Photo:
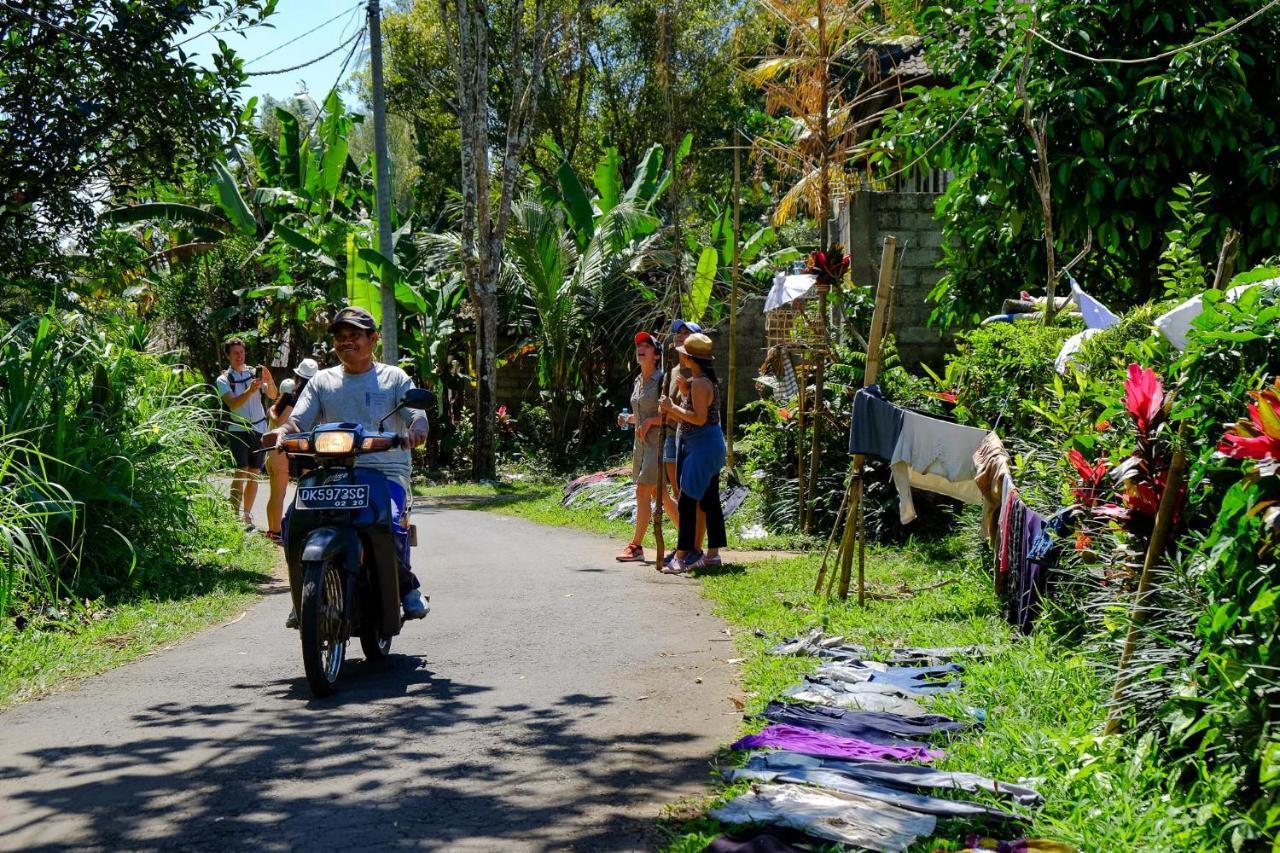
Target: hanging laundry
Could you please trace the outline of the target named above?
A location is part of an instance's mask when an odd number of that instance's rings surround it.
[[[1076,280],[1068,274],[1068,277],[1072,290],[1072,297],[1079,307],[1087,329],[1105,329],[1115,325],[1120,322],[1120,317],[1112,312],[1098,300],[1084,292]]]
[[[843,737],[788,725],[773,724],[768,726],[759,733],[741,738],[731,746],[736,750],[743,750],[767,748],[779,749],[811,755],[841,758],[888,759],[902,761],[928,761],[945,756],[944,751],[923,747],[890,746],[873,743],[856,738]]]
[[[1012,459],[998,435],[994,431],[987,434],[975,452],[973,458],[975,469],[975,482],[982,496],[983,509],[982,532],[988,542],[995,542],[997,534],[997,525],[1003,484],[1011,479],[1010,468]]]
[[[909,792],[853,779],[836,772],[822,769],[800,768],[785,770],[756,770],[740,768],[727,773],[729,781],[777,782],[795,784],[811,785],[837,792],[878,800],[908,810],[941,817],[975,818],[984,817],[1007,821],[1021,820],[1019,816],[1003,810],[968,801],[938,798]]]
[[[1044,798],[1031,788],[966,772],[944,771],[921,765],[874,761],[823,758],[784,752],[758,752],[750,755],[744,767],[748,769],[785,771],[797,768],[823,769],[839,773],[849,778],[906,790],[956,790],[971,793],[985,792],[1007,798],[1020,805],[1033,807],[1043,804]]]
[[[865,455],[888,461],[891,457],[899,439],[903,423],[903,410],[883,398],[878,385],[872,385],[858,391],[854,396],[849,441],[849,451],[851,455]]]
[[[1036,543],[1046,526],[1044,518],[1028,508],[1025,514],[1021,545],[1020,573],[1014,593],[1015,597],[1011,623],[1025,633],[1030,633],[1034,622],[1040,611],[1040,602],[1046,586],[1048,568],[1034,556]]]
[[[888,805],[882,802],[852,795],[820,791],[795,785],[760,785],[734,799],[727,804],[710,812],[711,817],[728,824],[746,824],[769,823],[791,827],[816,837],[875,851],[890,853],[905,850],[919,838],[931,836],[936,826],[936,818]]]
[[[735,833],[734,836],[722,835],[715,839],[704,849],[703,853],[801,853],[795,844],[808,844],[810,838],[799,831],[783,827],[765,827],[743,833]]]
[[[903,426],[890,460],[894,481],[899,493],[901,523],[905,525],[917,518],[910,491],[912,487],[948,495],[972,504],[982,504],[982,495],[974,481],[976,474],[974,455],[988,435],[986,431],[928,417],[914,412],[904,411]]]
[[[762,716],[770,722],[796,726],[846,737],[855,737],[875,743],[918,746],[926,745],[911,738],[920,738],[938,734],[956,734],[970,726],[941,715],[927,715],[915,718],[888,713],[848,710],[824,706],[811,706],[772,702],[762,711]]]

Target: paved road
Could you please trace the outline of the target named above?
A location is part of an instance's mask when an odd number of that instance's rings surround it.
[[[706,790],[710,755],[734,733],[732,643],[721,622],[710,617],[693,581],[659,575],[651,567],[613,563],[617,543],[575,531],[547,528],[495,514],[428,506],[414,511],[421,538],[414,562],[432,597],[434,613],[396,638],[391,659],[380,666],[349,660],[340,694],[325,701],[311,700],[302,675],[296,635],[282,628],[289,597],[281,585],[238,620],[202,633],[178,647],[86,682],[79,688],[0,714],[0,849],[384,849],[390,847],[461,850],[634,850],[654,847],[650,825],[665,803]]]

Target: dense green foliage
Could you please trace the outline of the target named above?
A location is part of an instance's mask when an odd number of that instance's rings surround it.
[[[276,0],[161,0],[143,3],[126,0],[26,0],[0,9],[0,184],[5,189],[0,208],[0,299],[39,287],[39,298],[49,300],[52,284],[66,271],[69,259],[57,249],[71,229],[83,228],[94,220],[94,206],[150,182],[177,179],[191,163],[206,164],[236,127],[236,90],[244,80],[240,59],[222,42],[211,68],[201,67],[182,50],[183,37],[214,20],[223,32],[251,25],[272,11]]]
[[[0,488],[0,549],[5,569],[0,575],[0,618],[8,611],[27,615],[60,602],[144,590],[164,582],[169,573],[187,570],[194,553],[207,543],[210,530],[225,511],[223,502],[212,497],[210,477],[223,465],[223,454],[211,432],[216,418],[209,399],[192,383],[196,377],[119,344],[110,330],[96,330],[85,317],[46,314],[12,327],[0,339]]]
[[[1263,107],[1279,97],[1275,49],[1280,16],[1267,14],[1221,39],[1161,61],[1123,65],[1093,63],[1065,54],[1026,31],[1032,25],[1047,38],[1090,56],[1137,58],[1191,42],[1258,8],[1245,0],[1170,3],[1159,0],[1108,2],[1053,0],[1009,5],[990,1],[959,4],[927,3],[918,16],[931,67],[943,82],[909,104],[885,132],[884,163],[899,166],[918,157],[956,173],[938,208],[946,236],[944,274],[934,293],[938,321],[966,323],[983,315],[999,298],[1046,279],[1041,204],[1031,179],[1037,157],[1025,124],[1016,80],[1024,74],[1033,117],[1046,116],[1056,251],[1062,260],[1073,256],[1091,241],[1092,250],[1075,273],[1090,291],[1117,302],[1141,302],[1158,295],[1163,235],[1179,224],[1179,188],[1195,173],[1204,173],[1199,189],[1211,198],[1200,239],[1186,244],[1187,251],[1204,253],[1210,266],[1229,226],[1243,232],[1242,255],[1256,263],[1273,253],[1280,238],[1280,171],[1275,160],[1276,114]]]

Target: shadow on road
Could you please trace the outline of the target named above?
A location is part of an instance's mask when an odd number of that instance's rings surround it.
[[[488,688],[437,677],[422,658],[394,654],[380,665],[353,661],[337,697],[313,701],[301,677],[238,683],[231,689],[242,701],[155,704],[134,715],[126,732],[69,746],[28,752],[42,769],[39,788],[14,794],[6,806],[34,816],[14,832],[50,817],[73,820],[89,843],[110,849],[383,848],[395,845],[444,850],[468,839],[494,840],[486,849],[504,849],[503,839],[523,849],[621,850],[654,847],[650,823],[622,812],[626,806],[660,799],[673,785],[707,778],[707,759],[672,759],[665,747],[687,741],[693,735],[661,731],[663,721],[624,740],[602,738],[587,731],[592,718],[610,713],[614,698],[569,692],[547,708],[516,704],[484,706]]]

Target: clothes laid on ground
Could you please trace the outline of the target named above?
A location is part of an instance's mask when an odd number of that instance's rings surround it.
[[[974,455],[987,436],[986,431],[928,417],[914,412],[904,411],[902,428],[890,459],[894,481],[899,493],[901,523],[908,524],[917,517],[911,494],[912,487],[940,493],[974,504],[982,504],[982,495],[974,481],[976,474]]]
[[[728,824],[774,823],[795,828],[815,837],[877,851],[903,851],[919,838],[930,836],[936,827],[936,818],[896,807],[882,802],[852,795],[821,791],[794,785],[759,785],[710,813],[713,818]]]
[[[811,755],[841,758],[855,758],[906,761],[930,761],[945,755],[943,751],[926,747],[908,746],[892,746],[874,743],[857,738],[839,736],[790,725],[772,724],[757,734],[744,737],[733,744],[732,748],[738,750],[771,748]]]
[[[831,688],[829,686],[807,682],[791,688],[784,693],[786,697],[797,702],[804,702],[847,709],[890,713],[908,717],[924,717],[929,713],[918,703],[895,693],[853,692]]]
[[[773,723],[798,726],[845,737],[855,737],[875,743],[916,746],[925,745],[914,739],[939,734],[952,734],[965,730],[967,726],[948,717],[937,715],[910,717],[889,713],[848,710],[824,706],[811,706],[772,702],[764,710],[761,716]]]
[[[1076,847],[1060,842],[1044,839],[1024,839],[1005,841],[971,835],[966,838],[965,846],[960,853],[986,853],[991,850],[997,853],[1080,853]]]
[[[972,793],[985,792],[1008,798],[1019,805],[1037,806],[1043,803],[1043,796],[1029,787],[996,780],[972,773],[939,770],[921,765],[876,761],[823,758],[785,752],[760,752],[750,755],[744,767],[748,769],[784,771],[798,768],[821,769],[833,771],[857,780],[905,790],[956,790]]]
[[[849,451],[851,455],[861,455],[874,457],[887,461],[891,458],[901,433],[904,416],[903,410],[884,399],[878,386],[873,385],[858,391],[854,398],[849,441]]]
[[[887,665],[878,662],[844,661],[822,664],[810,679],[819,682],[838,681],[853,684],[864,682],[898,687],[912,695],[933,695],[958,689],[961,683],[955,677],[964,670],[961,665],[952,663],[939,666],[919,667]]]
[[[1004,484],[1011,481],[1011,458],[999,436],[994,431],[987,434],[974,454],[975,482],[982,497],[983,507],[982,532],[988,542],[996,541],[997,523]]]
[[[777,656],[789,656],[812,655],[837,660],[878,661],[891,664],[938,665],[960,658],[984,658],[988,653],[984,647],[978,646],[930,648],[910,647],[887,649],[873,649],[862,645],[846,644],[843,636],[826,637],[821,627],[815,627],[802,637],[784,640],[770,649],[767,653]]]
[[[809,844],[809,837],[794,829],[770,826],[732,835],[721,835],[705,847],[703,853],[801,853],[795,844]]]
[[[941,817],[975,818],[984,817],[1007,821],[1020,820],[1019,816],[1000,809],[968,801],[933,797],[853,779],[834,771],[811,768],[795,768],[787,770],[756,770],[740,768],[729,772],[728,777],[731,781],[779,782],[783,783],[809,785],[879,801],[908,810]]]

